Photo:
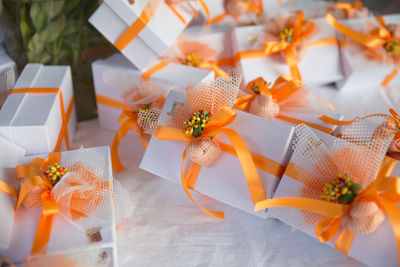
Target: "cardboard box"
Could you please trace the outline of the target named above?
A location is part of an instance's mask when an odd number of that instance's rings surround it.
[[[75,108],[73,102],[73,90],[70,66],[45,66],[41,64],[28,64],[24,69],[16,83],[14,89],[23,89],[30,88],[33,92],[26,93],[11,93],[8,97],[3,107],[0,111],[0,135],[10,141],[25,149],[28,155],[53,152],[56,146],[59,135],[63,124],[61,110],[62,104],[66,114],[70,109],[70,115],[67,124],[70,142],[73,139],[76,122]],[[40,91],[47,88],[54,89],[50,92],[46,93],[34,93],[35,90]],[[62,102],[60,102],[60,94],[62,94]],[[65,140],[64,138],[62,148],[64,148]],[[58,88],[60,93],[55,92]]]
[[[209,167],[202,167],[195,186],[194,190],[222,202],[250,213],[255,214],[261,217],[265,217],[265,211],[254,212],[254,207],[244,175],[237,157],[227,153],[222,152],[215,164]],[[286,167],[290,152],[290,146],[294,129],[293,127],[274,121],[264,119],[251,114],[235,110],[238,113],[236,119],[227,127],[235,130],[242,138],[250,151],[270,159]],[[181,173],[182,155],[187,143],[183,142],[158,140],[153,135],[139,167],[154,174],[181,185]],[[280,180],[278,177],[258,169],[257,170],[265,193],[268,198],[272,197],[276,187]],[[162,110],[164,114],[171,110],[175,102],[184,102],[185,95],[182,93],[171,91]],[[223,135],[217,139],[221,142],[230,144],[229,139]]]
[[[152,64],[156,58],[164,53],[173,43],[182,32],[186,26],[164,1],[159,1],[152,16],[147,24],[133,40],[121,51],[137,68],[142,69]],[[137,1],[133,4],[123,0],[105,0],[90,18],[89,22],[106,37],[113,45],[117,40],[133,23],[139,19],[146,6],[150,1]],[[189,23],[193,16],[193,8],[190,3],[182,3],[176,9],[181,16]]]

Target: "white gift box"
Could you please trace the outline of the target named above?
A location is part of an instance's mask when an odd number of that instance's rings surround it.
[[[115,209],[111,208],[109,213],[112,218],[111,223],[107,228],[103,225],[100,231],[102,241],[96,242],[90,242],[86,234],[69,222],[60,214],[56,214],[54,220],[46,255],[40,254],[36,256],[32,256],[32,262],[38,261],[42,263],[42,266],[49,266],[61,264],[72,260],[76,266],[118,266],[116,235]],[[39,220],[42,213],[42,207],[28,208],[20,207],[16,213],[15,218],[10,245],[7,251],[2,255],[10,260],[19,266],[22,265],[23,260],[29,255],[31,251]],[[86,149],[100,153],[104,161],[104,175],[108,180],[102,181],[113,183],[113,179],[110,155],[108,147],[97,147]],[[70,151],[62,152],[61,163],[68,161],[76,151]],[[38,156],[26,157],[20,164],[26,164]],[[109,201],[109,205],[113,207],[113,200],[111,197],[104,201]],[[45,158],[49,155],[40,155],[38,157]]]
[[[55,148],[62,126],[62,119],[59,93],[33,93],[18,93],[9,95],[3,107],[0,111],[0,135],[12,142],[25,149],[28,155],[53,152]],[[13,89],[19,89],[28,88],[35,90],[51,88],[55,89],[59,88],[62,94],[63,101],[63,105],[65,112],[72,108],[67,126],[69,134],[70,141],[72,141],[76,124],[75,108],[73,102],[73,90],[70,66],[45,66],[41,64],[27,64],[16,83]]]
[[[328,45],[317,45],[306,47],[303,58],[299,59],[298,67],[302,77],[303,82],[308,85],[316,85],[332,83],[342,79],[341,67],[340,63],[339,50],[338,46],[334,44]],[[245,58],[237,61],[237,65],[241,67],[243,71],[245,84],[260,76],[267,81],[275,81],[279,76],[290,75],[290,71],[288,66],[284,57],[280,54],[253,58]],[[258,41],[253,44],[251,40],[255,38],[260,38],[265,30],[263,25],[243,27],[235,28],[232,33],[233,50],[235,55],[244,51],[264,51],[263,40]],[[306,42],[305,46],[309,43],[319,40],[334,37],[336,36],[335,30],[323,19],[314,19],[316,34],[312,35]]]
[[[0,180],[11,186],[18,188],[17,177],[16,178],[15,166],[21,163],[24,158],[25,152],[23,149],[11,143],[4,138],[0,137]],[[8,248],[11,237],[12,230],[14,222],[14,216],[15,210],[16,198],[9,195],[4,192],[0,191],[0,210],[2,211],[3,215],[1,222],[0,233],[0,254],[2,255],[4,251]]]
[[[164,1],[159,1],[154,13],[149,22],[145,27],[121,52],[137,67],[141,69],[145,68],[159,56],[163,54],[173,43],[186,26]],[[107,38],[113,45],[118,39],[136,20],[140,19],[141,14],[149,1],[136,1],[132,6],[129,1],[121,0],[105,0],[90,18],[89,22]],[[189,23],[193,16],[192,7],[190,3],[182,3],[176,9],[181,16]]]
[[[350,256],[367,265],[372,266],[382,266],[383,263],[386,266],[397,266],[398,262],[397,251],[397,247],[393,230],[390,222],[386,217],[386,221],[372,233],[367,235],[357,234],[354,239],[349,255]],[[317,239],[314,228],[315,225],[309,224],[305,221],[303,212],[299,209],[283,207],[273,208],[268,209],[267,214],[274,217]],[[275,193],[274,198],[291,197],[302,197],[302,192],[303,184],[291,178],[284,174],[279,184]],[[323,143],[329,147],[335,142],[336,137],[315,131],[316,135],[320,138]],[[400,164],[397,163],[396,168],[391,176],[396,177],[400,177]],[[336,237],[325,243],[334,248],[336,241]],[[298,162],[293,162],[293,157],[289,162],[295,164]]]
[[[97,95],[109,97],[121,102],[124,102],[122,95],[127,91],[131,89],[137,84],[141,83],[141,76],[142,72],[138,70],[125,58],[121,54],[116,54],[106,59],[93,62],[92,67],[95,89]],[[167,66],[156,72],[151,77],[151,83],[159,84],[165,88],[174,88],[183,91],[188,84],[196,84],[202,81],[211,80],[215,79],[213,71],[191,67],[185,65],[169,63]],[[120,123],[118,122],[118,118],[121,114],[121,110],[98,103],[98,109],[99,121],[102,128],[109,129],[115,131],[120,127]]]
[[[238,158],[228,153],[222,152],[215,164],[209,167],[202,167],[195,186],[194,190],[222,202],[250,213],[265,217],[266,213],[264,211],[254,212],[254,205],[251,198],[246,180],[242,171]],[[235,130],[242,138],[251,152],[258,154],[285,166],[289,156],[289,149],[294,131],[293,127],[274,121],[267,120],[242,111],[237,111],[237,118],[227,127]],[[181,185],[181,173],[182,155],[187,143],[183,142],[159,140],[153,136],[149,143],[142,161],[139,167],[145,170],[176,183]],[[258,169],[257,170],[265,193],[267,197],[271,197],[280,179],[273,175]],[[164,114],[171,110],[175,102],[184,102],[185,95],[182,93],[171,91],[162,110]],[[225,143],[230,144],[229,139],[222,135],[218,141]]]
[[[340,51],[344,78],[336,83],[338,89],[345,91],[361,89],[365,87],[378,87],[384,80],[395,68],[395,64],[372,59],[367,59],[362,48],[358,45],[354,45],[350,42],[349,44],[341,47]],[[339,22],[357,31],[364,32],[368,29],[368,22],[380,27],[375,18],[371,17],[372,18],[346,20]],[[398,14],[382,16],[387,24],[400,24],[400,15]],[[400,75],[396,75],[392,81],[388,84],[400,84]],[[348,40],[348,38],[341,35],[341,39]]]
[[[0,46],[0,108],[1,108],[6,99],[8,94],[10,90],[14,85],[17,75],[16,65],[14,61],[7,55],[4,49]]]

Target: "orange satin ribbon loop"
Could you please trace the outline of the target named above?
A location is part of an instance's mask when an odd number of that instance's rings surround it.
[[[121,140],[127,135],[129,131],[134,129],[138,126],[142,146],[145,150],[147,147],[146,138],[144,137],[142,129],[137,122],[138,115],[132,111],[130,106],[126,105],[126,104],[115,99],[100,95],[96,95],[96,99],[97,103],[105,105],[114,108],[123,110],[118,120],[121,125],[114,137],[111,149],[111,155],[113,170],[117,172],[122,171],[125,169],[119,158],[118,154],[118,150]]]
[[[321,200],[298,197],[294,197],[280,198],[265,200],[256,204],[255,211],[275,207],[290,207],[305,210],[323,216],[315,225],[315,232],[318,238],[322,243],[330,240],[340,231],[340,222],[341,218],[349,213],[354,203],[364,201],[373,201],[387,214],[393,228],[398,248],[398,252],[400,256],[400,209],[397,205],[397,201],[400,197],[400,186],[390,187],[394,184],[399,184],[400,177],[388,177],[387,175],[392,173],[396,164],[395,160],[385,156],[380,168],[375,181],[357,196],[353,204],[337,204]],[[340,234],[336,242],[335,248],[344,253],[348,254],[350,250],[355,234],[347,229],[344,229]],[[291,178],[301,182],[300,173],[295,171],[290,173]],[[394,200],[387,195],[387,188],[390,188],[390,195],[395,195],[397,200]],[[397,180],[395,183],[393,179]],[[302,168],[295,166],[299,169]]]
[[[154,14],[159,2],[159,0],[151,0],[151,1],[144,9],[138,19],[137,18],[128,29],[123,33],[121,35],[114,43],[114,46],[120,51],[122,51],[130,42],[136,38],[139,34],[146,26],[150,21],[150,20]]]
[[[202,138],[212,137],[214,138],[223,132],[228,137],[232,144],[235,153],[239,160],[249,188],[253,203],[256,203],[266,198],[261,182],[258,175],[256,167],[251,154],[246,145],[238,133],[231,129],[224,127],[231,123],[236,118],[236,114],[230,107],[224,107],[214,115],[207,125],[201,137]],[[183,130],[169,127],[158,127],[155,137],[161,140],[172,140],[189,142],[197,139],[190,135],[186,135]],[[190,170],[188,176],[185,176],[183,170],[183,164],[182,166],[181,179],[185,191],[193,202],[200,207],[200,205],[195,202],[187,189],[189,188],[188,184],[191,179],[196,179],[199,172],[199,166],[196,171]],[[218,218],[223,218],[223,213],[210,211],[201,207],[202,210],[209,214]],[[186,149],[183,155],[182,163],[185,161]]]
[[[346,13],[346,17],[348,17],[350,12],[353,10],[360,10],[363,8],[363,4],[362,1],[355,0],[352,4],[348,2],[335,2],[334,5],[338,8],[342,10]]]
[[[15,198],[18,198],[18,191],[17,189],[13,187],[1,180],[0,181],[0,191],[1,191]]]
[[[295,93],[299,88],[300,90],[302,84],[301,81],[295,78],[287,76],[280,76],[270,88],[266,85],[264,79],[260,77],[248,83],[247,88],[249,91],[252,83],[256,83],[256,84],[260,91],[260,94],[271,96],[274,101],[278,103],[288,98],[291,94]],[[284,120],[294,124],[299,124],[303,123],[313,128],[328,134],[333,134],[333,129],[309,122],[287,116],[279,113],[276,117],[278,119]],[[255,93],[241,97],[237,98],[233,107],[240,110],[245,110],[249,108],[252,102],[259,94]],[[319,100],[326,105],[330,105],[329,103],[325,103],[323,100],[319,99]]]
[[[70,102],[66,110],[65,110],[62,92],[60,88],[19,88],[11,90],[11,94],[22,94],[26,93],[31,94],[58,94],[60,103],[60,109],[62,121],[62,125],[58,136],[54,151],[59,151],[61,147],[63,138],[65,141],[67,150],[70,150],[70,142],[68,130],[68,124],[73,107],[74,103],[74,98],[72,97]]]
[[[50,239],[51,232],[54,215],[58,213],[58,207],[51,195],[52,186],[46,177],[45,177],[43,172],[38,169],[39,166],[43,170],[47,170],[48,166],[55,162],[60,163],[61,153],[51,153],[47,159],[36,158],[30,163],[26,165],[21,165],[17,166],[17,177],[20,179],[28,178],[22,183],[16,206],[16,211],[24,199],[35,186],[40,186],[43,190],[41,197],[42,213],[37,230],[31,252],[32,255],[38,252],[46,252],[48,243]]]
[[[384,39],[382,37],[384,36],[374,35],[370,35],[359,32],[352,29],[338,22],[332,15],[328,13],[325,17],[327,21],[331,26],[344,35],[349,38],[367,47],[374,48],[379,47],[386,43],[388,41]]]

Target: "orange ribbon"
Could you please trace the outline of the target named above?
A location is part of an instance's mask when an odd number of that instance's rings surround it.
[[[331,14],[327,14],[325,17],[328,23],[334,28],[342,34],[365,47],[366,48],[377,48],[383,46],[390,41],[396,39],[390,32],[387,28],[383,17],[376,17],[376,19],[381,26],[375,30],[371,34],[367,34],[360,32],[356,31],[338,22]],[[381,84],[382,86],[386,86],[397,74],[400,68],[400,66],[395,66],[395,68],[390,74],[386,76]]]
[[[119,147],[122,140],[128,133],[131,130],[138,128],[142,145],[145,150],[147,147],[148,138],[144,137],[143,129],[139,125],[137,121],[137,114],[132,111],[131,107],[130,107],[124,103],[114,99],[97,94],[96,99],[97,103],[105,105],[114,108],[122,110],[121,114],[118,120],[121,124],[120,128],[119,128],[114,137],[111,149],[111,155],[113,170],[116,172],[122,171],[125,169],[119,157],[118,152]]]
[[[298,66],[298,59],[296,53],[296,46],[304,40],[308,36],[313,32],[314,28],[314,22],[312,21],[305,20],[304,15],[302,11],[296,11],[296,20],[295,24],[293,28],[294,31],[293,36],[291,43],[284,41],[271,41],[264,44],[264,51],[244,51],[238,52],[235,56],[235,62],[239,61],[242,59],[251,58],[255,58],[268,56],[283,52],[285,56],[285,58],[290,70],[291,76],[299,80],[302,80],[300,72]],[[318,40],[307,45],[309,46],[322,45],[328,45],[337,44],[337,39],[335,37]]]
[[[352,204],[338,204],[320,200],[298,197],[289,197],[266,200],[257,203],[255,207],[255,211],[275,207],[290,207],[305,210],[320,215],[324,217],[317,222],[315,226],[315,232],[320,242],[325,242],[330,240],[339,233],[341,222],[341,218],[349,213],[355,203],[364,201],[371,202],[375,202],[379,208],[385,212],[391,222],[395,236],[398,249],[398,255],[400,255],[400,210],[396,202],[400,201],[400,177],[392,177],[390,176],[396,164],[395,160],[387,157],[386,156],[381,165],[380,169],[374,182],[371,184],[362,192],[357,196]],[[355,234],[347,229],[343,229],[336,242],[335,248],[344,253],[348,254],[350,250]],[[301,180],[296,171],[286,171],[285,174],[296,180]],[[288,168],[294,168],[294,167],[289,164]]]
[[[334,5],[338,8],[344,11],[346,15],[347,19],[348,18],[351,11],[354,10],[362,10],[363,6],[363,5],[362,1],[357,0],[352,3],[352,4],[348,2],[335,2]]]
[[[279,103],[288,98],[292,94],[296,92],[302,85],[301,81],[295,78],[286,76],[280,76],[274,83],[270,88],[266,83],[264,79],[260,77],[248,83],[247,88],[249,90],[251,90],[251,86],[254,82],[261,92],[250,94],[237,98],[233,107],[240,110],[247,110],[250,106],[252,102],[259,94],[266,95],[270,96],[274,101],[274,102]],[[290,117],[282,114],[278,114],[276,118],[287,121],[294,124],[299,124],[303,123],[313,128],[328,134],[333,134],[333,129],[324,126],[309,122]],[[331,108],[332,108],[332,105],[318,98],[321,102]]]
[[[245,143],[238,133],[232,129],[224,128],[228,125],[236,118],[237,114],[229,107],[225,107],[212,116],[201,137],[199,138],[217,138],[222,132],[228,137],[232,144],[232,146],[226,144],[220,143],[221,149],[226,152],[238,157],[240,163],[248,186],[253,203],[266,199],[262,185],[257,172],[257,167],[274,175],[280,178],[282,174],[283,168],[280,164],[256,154],[250,152]],[[212,216],[222,219],[224,218],[223,212],[214,211],[204,208],[197,203],[190,194],[189,189],[193,189],[202,166],[194,163],[185,176],[183,168],[186,155],[186,148],[182,157],[181,179],[184,190],[191,200],[203,211]],[[196,140],[193,136],[185,134],[183,130],[169,127],[158,127],[155,138],[162,140],[171,140],[189,142]]]
[[[70,117],[74,104],[74,97],[72,97],[68,106],[67,110],[65,110],[63,98],[62,94],[62,90],[59,88],[19,88],[11,90],[11,94],[26,94],[24,93],[33,94],[58,94],[60,103],[60,109],[62,121],[62,125],[58,136],[54,151],[57,152],[60,150],[63,138],[65,141],[67,150],[71,149],[70,148],[70,142],[68,130],[68,124]]]
[[[40,203],[42,207],[42,214],[39,222],[31,251],[31,255],[35,254],[39,252],[46,253],[51,234],[54,217],[59,211],[58,203],[52,196],[52,192],[53,186],[45,175],[45,171],[52,165],[56,163],[60,164],[62,152],[50,153],[46,159],[36,158],[26,165],[18,165],[16,169],[18,179],[26,179],[22,182],[19,195],[18,196],[15,210],[17,210],[30,194],[40,194]],[[86,193],[86,196],[83,200],[79,194],[75,196],[74,190],[69,189],[71,195],[68,209],[73,221],[89,215],[83,213],[74,207],[88,206],[88,202],[100,203],[101,199],[97,194]],[[113,186],[107,182],[99,182],[97,176],[85,168],[81,166],[79,171],[85,173],[84,178],[81,182],[87,182],[95,187],[93,190],[109,190]],[[83,184],[75,182],[76,183],[69,183],[69,186],[76,186],[80,191]],[[38,186],[40,189],[39,193],[37,190]],[[35,203],[30,203],[33,207]],[[66,210],[61,208],[60,210]]]
[[[13,187],[1,180],[0,181],[0,191],[2,191],[2,192],[7,194],[15,198],[19,197],[18,196],[18,191],[17,189]]]
[[[208,21],[210,20],[210,15],[208,7],[204,0],[182,0],[178,3],[177,3],[178,5],[184,2],[189,1],[199,2],[205,13]],[[169,7],[174,13],[182,22],[184,25],[188,25],[188,23],[184,17],[176,10],[175,5],[177,4],[166,1],[166,3]],[[197,16],[197,10],[194,11],[195,16]]]
[[[261,14],[263,11],[263,5],[262,0],[258,0],[257,3],[253,4],[247,1],[243,1],[243,2],[245,5],[245,12],[250,13],[254,13],[257,15]],[[213,24],[221,22],[222,20],[226,18],[229,15],[226,11],[222,13],[211,19],[209,19],[209,24]],[[234,17],[234,19],[237,23],[238,20],[238,17]]]

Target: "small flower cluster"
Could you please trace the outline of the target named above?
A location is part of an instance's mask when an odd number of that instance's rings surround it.
[[[323,195],[322,193],[321,198],[330,202],[338,203],[343,204],[351,204],[354,200],[359,190],[363,188],[363,184],[353,183],[351,179],[348,175],[337,174],[337,179],[334,179],[325,184]]]
[[[54,185],[60,181],[61,179],[68,171],[64,166],[60,166],[59,164],[55,163],[54,164],[49,166],[47,171],[45,173],[48,178],[52,184],[53,185]]]
[[[279,38],[281,42],[286,42],[290,44],[292,43],[294,34],[294,28],[286,28],[279,33]]]
[[[197,67],[202,63],[202,59],[199,57],[194,53],[191,53],[187,55],[186,58],[182,60],[182,64],[189,65],[187,66]]]
[[[388,56],[399,56],[400,54],[400,43],[398,39],[393,39],[385,44],[384,46],[386,50]]]
[[[207,111],[201,110],[198,112],[193,113],[192,117],[186,121],[184,121],[185,130],[185,134],[194,136],[195,137],[200,137],[207,124],[211,118],[211,113]]]
[[[261,80],[258,79],[250,84],[250,91],[251,89],[254,93],[259,94],[260,94],[260,83],[264,83],[262,84],[266,86],[264,87],[268,87],[272,84],[270,82],[266,82],[265,80],[261,78]]]

